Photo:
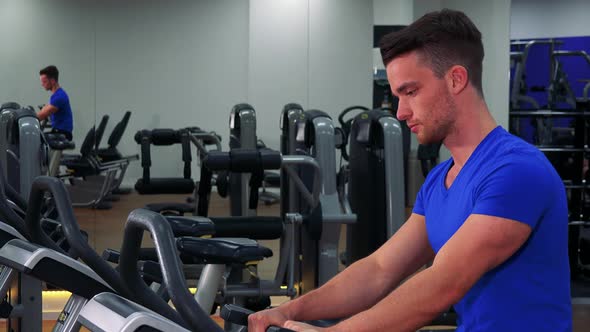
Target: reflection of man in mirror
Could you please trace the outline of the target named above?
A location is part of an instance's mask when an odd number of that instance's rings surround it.
[[[41,110],[36,114],[40,121],[50,118],[53,133],[61,133],[65,135],[68,140],[72,140],[73,122],[73,116],[68,95],[60,86],[58,82],[59,76],[59,72],[56,66],[51,65],[39,71],[41,85],[46,90],[51,92],[49,103],[43,106]]]

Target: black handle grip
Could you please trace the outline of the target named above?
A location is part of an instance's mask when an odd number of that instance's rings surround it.
[[[232,304],[227,304],[222,307],[220,314],[220,317],[226,321],[235,324],[243,326],[248,326],[248,316],[254,312],[248,309]],[[280,327],[274,326],[269,326],[266,331],[269,332],[293,332],[292,330]]]
[[[221,332],[222,330],[201,308],[188,290],[182,271],[181,263],[177,253],[173,235],[170,225],[162,215],[145,209],[136,209],[129,214],[125,227],[124,240],[121,251],[120,264],[120,273],[126,284],[142,303],[156,303],[162,307],[160,313],[171,319],[196,331],[208,331]],[[160,298],[147,287],[136,268],[142,239],[143,231],[148,231],[153,238],[161,267],[164,281],[168,288],[168,293],[178,312],[173,310]]]
[[[235,324],[244,326],[248,326],[248,316],[253,313],[253,311],[237,305],[231,304],[226,304],[221,308],[220,317],[226,321]]]

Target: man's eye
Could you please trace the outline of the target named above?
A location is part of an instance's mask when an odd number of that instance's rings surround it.
[[[414,96],[416,94],[416,90],[414,89],[415,90],[411,90],[406,93],[406,95],[410,96]]]

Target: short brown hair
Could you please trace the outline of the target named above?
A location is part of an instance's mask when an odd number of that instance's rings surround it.
[[[466,68],[471,83],[483,97],[482,80],[482,64],[484,56],[484,51],[480,32],[474,24],[463,12],[446,9],[440,11],[428,13],[404,29],[384,36],[380,43],[381,55],[386,66],[394,59],[403,54],[416,50],[422,58],[429,63],[430,67],[438,78],[442,78],[447,71],[454,65],[460,65]]]
[[[40,70],[39,75],[44,75],[48,78],[51,79],[55,79],[57,82],[59,78],[59,72],[56,66],[52,65],[50,65]]]

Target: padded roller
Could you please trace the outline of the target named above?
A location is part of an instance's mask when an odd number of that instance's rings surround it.
[[[283,220],[279,217],[258,216],[254,217],[215,217],[209,218],[215,223],[215,237],[240,237],[258,240],[269,239],[279,239],[283,233]]]
[[[235,172],[251,172],[260,169],[262,162],[259,151],[257,150],[253,150],[235,149],[230,152],[230,171]]]
[[[136,143],[140,144],[144,138],[147,138],[151,144],[160,146],[177,144],[181,143],[180,138],[179,131],[172,129],[161,128],[159,129],[148,130],[144,129],[137,132],[134,137]]]
[[[177,130],[169,129],[153,129],[151,132],[151,143],[154,145],[169,145],[176,144],[180,143],[180,137]]]
[[[252,173],[267,169],[279,169],[281,166],[282,158],[280,152],[268,149],[234,149],[229,152],[211,151],[209,153],[203,161],[203,165],[213,171],[219,171],[226,170],[232,172]]]
[[[178,178],[152,178],[148,183],[144,183],[144,179],[138,179],[135,185],[135,189],[141,194],[189,194],[193,192],[194,188],[194,183],[192,179]]]

